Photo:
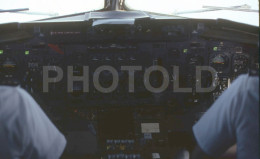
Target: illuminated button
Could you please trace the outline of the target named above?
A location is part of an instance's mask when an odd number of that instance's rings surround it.
[[[25,55],[29,55],[30,52],[27,50],[26,52],[25,50]]]
[[[0,54],[3,54],[5,52],[2,50],[0,50]]]
[[[183,53],[187,53],[188,51],[188,49],[185,49],[184,48]]]
[[[213,51],[218,51],[218,47],[213,47]]]

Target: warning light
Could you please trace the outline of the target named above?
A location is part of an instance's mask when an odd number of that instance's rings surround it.
[[[184,48],[183,53],[187,53],[188,51],[188,49],[185,49]]]
[[[25,51],[25,55],[29,55],[30,52],[29,51]]]
[[[218,47],[213,47],[213,51],[218,51]]]
[[[0,54],[3,54],[5,52],[2,50],[0,50]]]

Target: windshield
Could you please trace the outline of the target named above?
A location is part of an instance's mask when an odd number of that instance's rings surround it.
[[[172,14],[180,16],[192,18],[215,19],[221,18],[244,23],[252,25],[259,26],[259,12],[251,12],[254,10],[259,10],[258,0],[125,0],[125,3],[128,8],[136,10],[141,10],[160,13],[168,14]],[[233,7],[235,6],[240,6],[240,7],[251,11],[235,11]],[[221,7],[222,10],[209,11],[205,12],[204,10],[208,10],[212,7]]]
[[[35,20],[52,17],[53,16],[60,16],[70,14],[78,13],[88,11],[98,10],[104,8],[104,0],[72,0],[74,1],[66,0],[0,0],[0,11],[3,10],[26,8],[30,8],[29,9],[28,11],[23,11],[15,13],[0,13],[0,23],[15,22],[22,22]]]

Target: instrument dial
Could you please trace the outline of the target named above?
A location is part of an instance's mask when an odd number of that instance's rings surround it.
[[[248,57],[245,55],[236,55],[233,60],[233,69],[234,73],[240,73],[245,72],[247,67],[248,67],[249,61]]]
[[[217,54],[213,55],[210,59],[210,65],[216,69],[218,71],[222,71],[228,66],[229,60],[227,56],[228,55],[222,54]]]

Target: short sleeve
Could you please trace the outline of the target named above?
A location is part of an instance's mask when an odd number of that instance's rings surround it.
[[[0,134],[0,141],[3,136],[8,137],[5,141],[8,150],[0,153],[0,158],[7,156],[11,158],[21,158],[21,157],[29,159],[58,159],[63,152],[66,144],[66,140],[65,138],[49,119],[40,107],[30,95],[24,90],[18,87],[14,88],[6,88],[5,98],[1,98],[0,115],[4,110],[6,113],[2,115],[2,119],[0,116],[0,122],[6,122],[1,127],[3,127],[3,131]],[[0,149],[3,144],[4,143],[0,143]]]
[[[240,92],[242,88],[240,87],[245,77],[240,77],[234,81],[232,85],[222,94],[208,110],[201,118],[193,127],[193,132],[197,142],[201,149],[207,154],[214,157],[218,157],[223,154],[226,150],[236,142],[236,132],[233,121],[234,121],[235,115],[239,108],[239,99],[242,97]]]

